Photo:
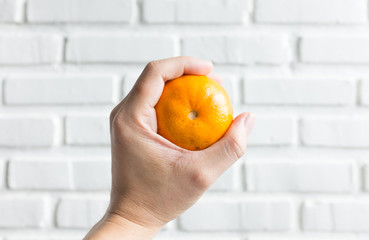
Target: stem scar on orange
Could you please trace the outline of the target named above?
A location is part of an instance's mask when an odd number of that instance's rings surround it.
[[[233,109],[231,103],[230,98],[224,88],[218,83],[207,76],[187,75],[182,76],[167,82],[164,87],[163,93],[155,107],[157,119],[158,133],[159,134],[173,143],[188,150],[200,150],[208,147],[220,139],[226,132],[233,120]]]

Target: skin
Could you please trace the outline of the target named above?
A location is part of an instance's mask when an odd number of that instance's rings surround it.
[[[225,135],[217,142],[211,146],[201,151],[189,151],[175,145],[157,134],[156,112],[154,108],[160,97],[164,87],[165,82],[185,74],[207,75],[212,71],[213,63],[190,57],[177,57],[151,62],[147,65],[131,91],[123,101],[113,109],[110,116],[112,160],[112,181],[111,200],[107,211],[103,218],[93,227],[84,239],[89,240],[114,239],[146,240],[154,237],[166,223],[174,219],[195,203],[217,178],[236,161],[243,156],[246,150],[248,136],[255,122],[255,115],[248,113],[243,113],[235,118]],[[219,78],[213,75],[211,77],[219,82]]]

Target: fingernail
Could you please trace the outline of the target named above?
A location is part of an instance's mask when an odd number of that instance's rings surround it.
[[[244,121],[244,125],[246,129],[248,134],[251,132],[254,126],[256,117],[255,114],[251,113],[249,113],[246,117]]]

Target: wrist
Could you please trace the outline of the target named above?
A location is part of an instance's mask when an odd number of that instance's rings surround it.
[[[118,240],[122,239],[123,240],[127,239],[134,240],[150,240],[160,231],[161,227],[147,227],[131,221],[117,214],[108,212],[91,230],[83,240],[95,240],[114,239]]]

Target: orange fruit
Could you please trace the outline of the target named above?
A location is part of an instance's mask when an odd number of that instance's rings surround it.
[[[233,120],[233,110],[229,96],[223,87],[219,83],[206,76],[184,75],[166,83],[162,94],[155,108],[157,117],[158,133],[159,134],[173,143],[183,148],[190,150],[199,150],[204,149],[216,142],[223,136],[229,127]]]

